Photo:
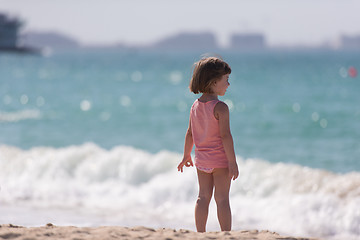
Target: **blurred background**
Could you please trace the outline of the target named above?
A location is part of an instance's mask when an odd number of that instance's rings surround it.
[[[223,99],[229,106],[232,132],[241,173],[240,179],[232,185],[232,205],[235,230],[247,228],[263,228],[287,234],[335,239],[357,239],[360,235],[360,139],[360,80],[358,73],[360,66],[360,2],[348,0],[290,1],[178,1],[94,1],[0,0],[0,212],[0,223],[10,223],[32,226],[48,223],[82,225],[139,225],[193,229],[193,207],[197,193],[197,179],[193,168],[183,174],[176,173],[176,166],[181,159],[185,132],[187,128],[190,107],[197,96],[188,91],[193,63],[205,55],[219,55],[231,66],[230,87]],[[213,204],[208,229],[218,230]]]
[[[294,1],[276,0],[271,3],[259,0],[253,1],[239,1],[227,0],[220,3],[213,1],[176,1],[172,2],[157,0],[151,2],[145,1],[122,1],[108,0],[104,1],[88,0],[72,1],[68,0],[51,2],[43,0],[26,1],[21,0],[7,1],[1,0],[0,9],[2,13],[18,19],[22,22],[20,44],[42,47],[47,46],[54,48],[59,47],[69,48],[90,47],[159,47],[164,45],[168,46],[172,39],[172,47],[191,45],[183,38],[187,33],[194,37],[206,32],[203,39],[208,41],[202,44],[212,49],[216,47],[223,48],[241,47],[242,35],[257,37],[253,42],[253,46],[269,48],[324,48],[337,49],[349,46],[348,40],[359,35],[358,22],[358,2],[354,0],[340,1],[336,0],[326,1]]]

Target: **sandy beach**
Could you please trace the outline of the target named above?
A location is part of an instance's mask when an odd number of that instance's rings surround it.
[[[10,224],[4,225],[0,225],[0,239],[32,240],[39,239],[67,239],[72,240],[109,239],[165,239],[169,240],[184,239],[233,239],[248,240],[252,239],[265,240],[316,240],[313,238],[306,238],[285,236],[281,236],[277,233],[268,231],[248,230],[225,232],[218,232],[198,233],[191,231],[182,229],[178,230],[170,229],[154,229],[141,226],[128,228],[128,227],[113,226],[93,227],[58,226],[57,227],[50,223],[45,226],[39,227],[27,227],[17,226]]]

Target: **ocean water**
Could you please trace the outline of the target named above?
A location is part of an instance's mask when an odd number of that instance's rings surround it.
[[[32,56],[0,54],[0,222],[34,226],[43,225],[49,222],[60,225],[70,224],[81,226],[116,225],[182,228],[195,229],[193,212],[198,188],[195,170],[191,167],[181,174],[175,169],[181,159],[185,132],[187,128],[190,106],[199,95],[190,94],[187,86],[192,73],[192,64],[200,58],[201,53],[194,52],[178,53],[127,51],[78,51],[74,52],[58,52],[48,56]],[[321,237],[328,239],[360,239],[360,78],[347,75],[350,65],[360,70],[360,53],[319,51],[315,52],[279,52],[245,53],[221,52],[222,57],[231,65],[230,86],[226,95],[221,98],[230,108],[231,128],[241,174],[239,179],[232,183],[231,202],[233,216],[233,229],[267,229],[290,235]],[[211,202],[208,230],[217,231],[216,205]]]

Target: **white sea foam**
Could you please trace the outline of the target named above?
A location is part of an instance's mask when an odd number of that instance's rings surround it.
[[[0,122],[17,122],[22,120],[33,119],[40,119],[42,116],[40,110],[34,109],[24,109],[26,110],[22,110],[13,112],[4,112],[0,111]]]
[[[154,154],[121,145],[108,151],[90,142],[84,145],[61,148],[38,147],[26,150],[4,145],[0,147],[0,211],[0,223],[7,223],[11,221],[16,224],[35,225],[45,224],[45,216],[52,215],[53,223],[79,224],[84,218],[88,220],[82,224],[93,225],[115,224],[120,225],[143,225],[155,227],[194,228],[193,219],[193,209],[197,194],[197,181],[194,169],[187,169],[182,174],[177,172],[176,167],[181,158],[180,154],[164,151]],[[360,234],[360,173],[336,174],[321,170],[307,168],[301,166],[281,163],[273,164],[262,160],[254,159],[243,160],[239,156],[240,178],[232,183],[231,198],[234,230],[249,228],[266,229],[292,235],[320,237],[334,239],[358,239]],[[211,202],[208,230],[219,230],[214,202]]]

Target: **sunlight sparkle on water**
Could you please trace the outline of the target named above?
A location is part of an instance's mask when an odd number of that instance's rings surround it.
[[[234,106],[233,102],[229,99],[225,99],[224,101],[227,105],[229,109],[230,113],[231,112],[234,110]]]
[[[294,103],[292,107],[292,110],[296,113],[300,112],[301,108],[301,105],[298,103]]]
[[[25,95],[25,94],[21,96],[20,99],[20,103],[24,105],[28,103],[29,99],[27,95]]]
[[[348,73],[347,69],[345,67],[341,67],[339,71],[339,73],[342,78],[346,78]]]
[[[322,128],[326,128],[328,124],[328,121],[325,119],[321,119],[320,121],[320,125]]]
[[[313,112],[311,116],[311,119],[315,122],[317,122],[319,120],[320,116],[317,112]]]
[[[82,111],[89,111],[91,108],[91,102],[87,100],[83,100],[82,102],[81,100],[80,107]]]
[[[130,97],[129,97],[125,95],[123,96],[121,96],[119,101],[122,106],[127,107],[131,105],[131,101]]]
[[[141,72],[140,71],[136,71],[132,73],[131,76],[131,80],[135,82],[140,82],[142,80],[143,76]]]
[[[181,82],[183,77],[182,78],[182,73],[179,71],[174,71],[172,72],[171,72],[170,76],[170,80],[172,84],[177,85]]]
[[[45,100],[42,96],[38,96],[40,97],[37,97],[36,103],[38,107],[40,107],[44,105],[45,104]]]

